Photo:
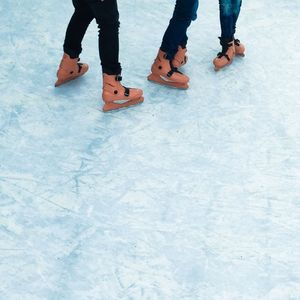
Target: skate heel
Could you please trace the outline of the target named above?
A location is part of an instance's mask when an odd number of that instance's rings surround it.
[[[241,40],[235,39],[234,40],[235,52],[236,56],[245,57],[245,50],[246,50],[244,45],[239,41]]]
[[[152,73],[146,78],[150,81],[157,84],[166,86],[178,89],[182,89],[184,90],[189,88],[188,82],[184,83],[173,82],[173,81],[169,79],[159,75],[156,75]]]
[[[75,77],[71,77],[63,79],[58,79],[55,84],[55,87],[58,87],[67,83],[76,79],[77,77],[77,76]]]
[[[155,83],[166,86],[179,89],[184,89],[184,90],[189,88],[189,77],[179,71],[177,66],[184,64],[186,57],[186,49],[182,49],[183,51],[177,55],[177,59],[172,61],[167,58],[167,54],[160,49],[155,60],[151,68],[151,72],[149,76],[148,75],[148,80]]]
[[[64,84],[65,82],[66,84],[66,81],[58,80],[55,82],[55,87],[58,87]]]
[[[144,101],[143,92],[141,89],[133,88],[128,88],[121,85],[122,76],[118,75],[110,75],[103,73],[103,89],[102,98],[104,102],[103,112],[107,112],[121,109],[125,108],[142,103]]]
[[[55,83],[55,87],[58,87],[68,82],[76,79],[82,76],[89,70],[89,66],[87,64],[81,63],[79,62],[79,58],[72,59],[70,56],[65,53],[61,61],[59,68],[57,72],[57,80]]]

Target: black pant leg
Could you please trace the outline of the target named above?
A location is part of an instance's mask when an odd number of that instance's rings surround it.
[[[119,62],[119,13],[118,11],[117,0],[85,0],[91,9],[96,20],[99,28],[99,51],[102,67],[103,73],[110,75],[116,75],[121,73],[121,66]]]
[[[67,29],[66,34],[64,45],[64,52],[68,54],[72,58],[78,58],[82,50],[82,46],[81,45],[83,38],[90,23],[94,18],[93,13],[90,8],[84,0],[73,0],[73,4],[75,8],[75,11],[71,19]]]

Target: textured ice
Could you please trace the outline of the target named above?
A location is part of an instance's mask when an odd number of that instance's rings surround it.
[[[0,7],[0,240],[0,300],[81,299],[113,300],[117,299],[182,300],[186,299],[221,300],[300,300],[300,151],[299,0],[245,0],[239,24],[238,37],[247,44],[246,59],[236,59],[231,67],[218,73],[213,72],[211,61],[219,49],[218,2],[209,0],[201,1],[199,18],[190,30],[189,63],[185,69],[192,79],[190,90],[183,92],[153,85],[145,81],[173,7],[174,1],[152,0],[120,0],[122,61],[125,85],[144,87],[146,100],[143,105],[116,113],[102,114],[100,98],[101,79],[97,52],[96,27],[93,23],[85,39],[82,60],[90,63],[91,70],[85,77],[58,89],[53,88],[56,69],[62,53],[61,47],[67,22],[72,12],[71,1],[0,0]]]

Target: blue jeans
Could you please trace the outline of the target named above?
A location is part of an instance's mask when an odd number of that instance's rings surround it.
[[[235,37],[234,36],[236,29],[236,24],[239,16],[240,10],[242,4],[242,0],[219,0],[220,15],[221,31],[221,36],[223,39],[227,39],[231,40]]]
[[[197,19],[197,12],[199,4],[199,0],[176,0],[175,10],[174,11],[173,16],[165,33],[162,41],[161,50],[167,54],[167,59],[173,59],[175,55],[178,50],[178,46],[186,47],[188,39],[187,34],[187,30],[191,23],[193,21]]]

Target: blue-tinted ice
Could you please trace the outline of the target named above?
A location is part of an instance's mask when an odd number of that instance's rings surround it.
[[[97,50],[97,27],[92,23],[84,42],[82,61],[90,63],[90,72],[83,78],[54,90],[55,73],[62,54],[61,48],[67,23],[72,11],[71,1],[0,0],[0,262],[0,299],[41,300],[129,299],[137,300],[300,300],[300,156],[299,19],[300,1],[245,0],[236,36],[247,45],[247,57],[236,59],[230,68],[214,73],[211,61],[219,50],[218,40],[219,30],[217,1],[202,1],[199,16],[190,31],[189,62],[185,69],[191,78],[191,88],[187,91],[178,91],[151,84],[146,79],[172,11],[174,1],[154,0],[119,0],[121,18],[121,58],[125,85],[142,87],[145,92],[145,103],[132,109],[106,114],[101,113],[101,78]]]

